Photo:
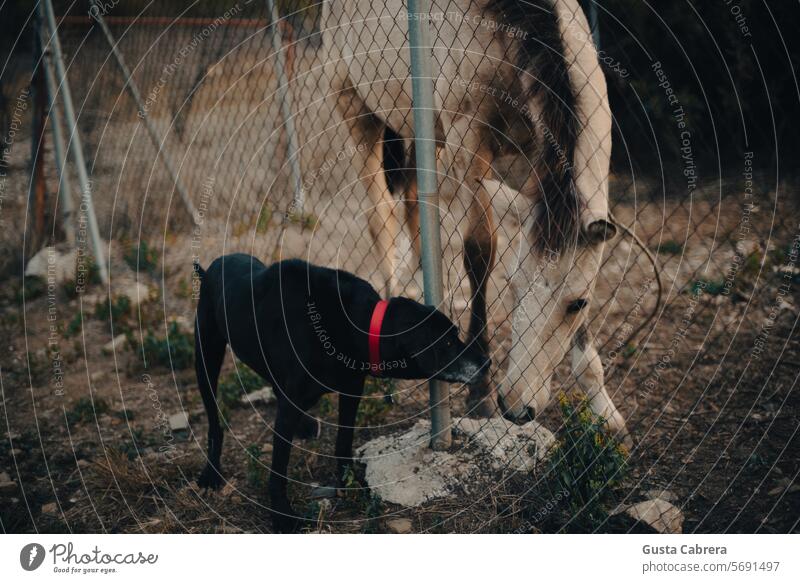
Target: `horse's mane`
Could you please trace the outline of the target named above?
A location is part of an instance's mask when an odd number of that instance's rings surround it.
[[[534,170],[538,176],[542,207],[534,218],[535,240],[541,249],[560,250],[576,239],[579,211],[579,200],[574,181],[573,161],[578,128],[575,112],[576,95],[570,81],[559,21],[554,5],[554,0],[486,0],[485,9],[510,30],[521,31],[514,42],[517,46],[515,67],[531,75],[530,83],[523,84],[525,90],[521,97],[523,103],[537,103],[536,111],[529,112],[538,136],[538,144],[541,148]],[[522,192],[529,197],[536,192]]]

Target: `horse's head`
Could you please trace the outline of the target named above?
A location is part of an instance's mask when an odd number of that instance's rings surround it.
[[[506,187],[507,208],[516,214],[520,223],[521,243],[517,260],[510,282],[515,302],[512,318],[512,343],[507,374],[499,389],[499,406],[513,419],[527,418],[543,409],[550,397],[549,383],[556,367],[570,347],[572,336],[586,319],[602,257],[604,243],[617,232],[608,218],[608,185],[612,121],[605,80],[584,14],[575,0],[560,0],[553,3],[554,10],[535,14],[521,12],[517,18],[530,20],[529,29],[552,31],[546,42],[551,51],[543,51],[534,44],[539,38],[523,41],[517,64],[533,126],[536,149],[529,158],[533,169],[518,194],[509,196]]]
[[[540,249],[535,213],[542,212],[539,204],[530,204],[517,192],[503,186],[495,198],[499,213],[508,212],[519,221],[519,243],[510,269],[509,282],[514,304],[512,315],[512,342],[506,370],[498,389],[498,405],[505,416],[516,421],[531,419],[546,406],[550,398],[550,381],[555,369],[570,347],[572,338],[579,326],[584,323],[590,308],[595,284],[601,263],[604,243],[615,235],[616,229],[607,218],[594,215],[585,208],[576,238],[558,251]]]

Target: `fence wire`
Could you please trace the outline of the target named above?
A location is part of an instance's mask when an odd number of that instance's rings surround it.
[[[127,11],[97,3],[144,99],[144,107],[136,107],[104,35],[83,4],[57,6],[59,29],[92,179],[95,206],[103,238],[124,247],[144,243],[160,251],[166,304],[171,312],[191,317],[192,303],[174,292],[180,280],[189,281],[192,258],[204,265],[223,253],[246,251],[266,261],[295,257],[350,271],[370,281],[379,292],[421,298],[412,139],[401,130],[410,124],[410,104],[401,87],[407,76],[407,17],[402,2],[349,2],[340,22],[324,22],[320,3],[280,2],[281,22],[272,23],[264,3],[216,0],[179,10],[170,2],[154,1]],[[508,384],[508,366],[520,366],[519,378],[537,378],[528,371],[543,349],[555,354],[550,403],[535,419],[555,433],[549,459],[530,471],[519,470],[519,458],[530,455],[528,442],[507,453],[492,485],[442,505],[441,529],[471,528],[463,517],[492,507],[497,516],[475,528],[520,532],[613,529],[612,507],[636,502],[649,486],[648,475],[669,448],[670,431],[680,432],[681,422],[663,417],[688,379],[711,385],[719,374],[707,361],[743,323],[718,311],[720,298],[734,296],[745,302],[759,280],[765,255],[786,242],[787,227],[769,215],[779,212],[776,192],[753,190],[743,198],[741,176],[706,185],[697,182],[694,167],[684,165],[673,182],[639,175],[632,152],[610,175],[608,200],[619,234],[605,244],[596,281],[580,281],[591,303],[580,315],[586,322],[563,333],[565,316],[557,314],[558,337],[518,330],[527,357],[511,363],[512,315],[522,302],[510,282],[530,252],[518,219],[497,209],[541,171],[536,145],[519,138],[542,128],[517,110],[513,119],[503,119],[510,110],[494,89],[506,86],[514,101],[522,86],[507,76],[520,61],[519,51],[537,46],[545,53],[527,56],[546,69],[550,50],[565,50],[566,69],[585,56],[542,38],[525,38],[539,31],[513,27],[508,19],[519,15],[513,2],[453,2],[436,1],[431,4],[435,71],[459,71],[463,86],[435,83],[436,101],[450,112],[438,121],[445,303],[441,307],[467,336],[475,293],[465,269],[464,247],[470,210],[465,171],[458,166],[480,167],[494,210],[495,266],[487,276],[485,337],[493,362],[491,386]],[[602,364],[607,395],[626,420],[634,448],[621,448],[599,424],[596,387],[588,386],[588,396],[575,397],[575,388],[587,389],[572,359]],[[426,385],[403,383],[391,386],[392,414],[379,423],[361,428],[373,437],[405,430],[427,416],[428,398]],[[292,205],[296,197],[272,39],[278,33],[285,63],[305,199],[302,209]],[[580,275],[578,267],[562,271],[569,258],[544,251],[538,276],[528,280],[527,293],[546,294],[561,283],[553,278]],[[178,186],[165,169],[142,121],[151,121],[197,213],[197,226],[180,201]],[[370,66],[348,68],[348,79],[331,79],[332,63],[343,56],[325,44],[327,38],[344,44]],[[563,2],[558,17],[563,30],[585,33],[577,2]],[[451,387],[453,418],[475,416],[467,386]],[[498,444],[518,427],[511,422],[491,427]],[[576,181],[593,168],[572,159]],[[662,281],[664,303],[656,305],[656,268]],[[693,355],[686,371],[673,370],[681,355]],[[655,320],[635,336],[631,333],[655,311]],[[614,133],[614,148],[626,149],[625,136]],[[680,407],[701,407],[705,393]],[[583,121],[603,113],[581,110]],[[545,107],[559,105],[552,97],[543,96]],[[496,76],[486,85],[485,74],[494,68]],[[597,144],[608,144],[607,136],[594,136]],[[551,4],[534,2],[526,11]],[[584,337],[573,347],[578,328]],[[654,267],[644,249],[656,255]],[[655,426],[671,428],[653,435]]]

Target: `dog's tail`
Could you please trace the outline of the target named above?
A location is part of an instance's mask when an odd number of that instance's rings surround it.
[[[204,269],[200,266],[199,261],[195,260],[193,262],[193,268],[194,272],[198,278],[201,282],[204,278],[206,273]]]

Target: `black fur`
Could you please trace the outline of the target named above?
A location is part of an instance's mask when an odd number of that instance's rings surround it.
[[[576,96],[570,82],[558,18],[552,0],[487,0],[484,8],[510,29],[515,28],[524,32],[516,41],[515,66],[529,74],[528,88],[519,101],[527,103],[537,100],[541,109],[541,118],[533,124],[544,152],[534,157],[537,161],[535,171],[540,183],[537,188],[545,209],[535,217],[536,240],[542,249],[559,250],[576,241],[580,200],[575,188],[573,166],[575,146],[579,129],[575,109]],[[524,151],[534,144],[521,144]]]
[[[274,387],[277,403],[272,464],[269,487],[274,528],[279,531],[295,530],[298,519],[287,498],[287,469],[293,436],[317,434],[319,422],[306,413],[324,393],[334,391],[339,394],[339,426],[335,450],[340,476],[352,458],[352,441],[357,409],[369,367],[368,332],[373,310],[380,297],[369,283],[349,273],[311,265],[299,260],[287,260],[267,267],[256,258],[240,253],[217,258],[205,272],[197,265],[195,269],[201,279],[195,334],[197,379],[209,421],[208,463],[197,482],[203,487],[218,487],[223,481],[220,462],[223,438],[216,401],[217,382],[227,346],[244,362]],[[383,376],[406,379],[435,379],[467,383],[485,373],[491,361],[474,346],[467,347],[459,340],[456,327],[442,312],[405,298],[391,298],[384,318],[380,346]]]

